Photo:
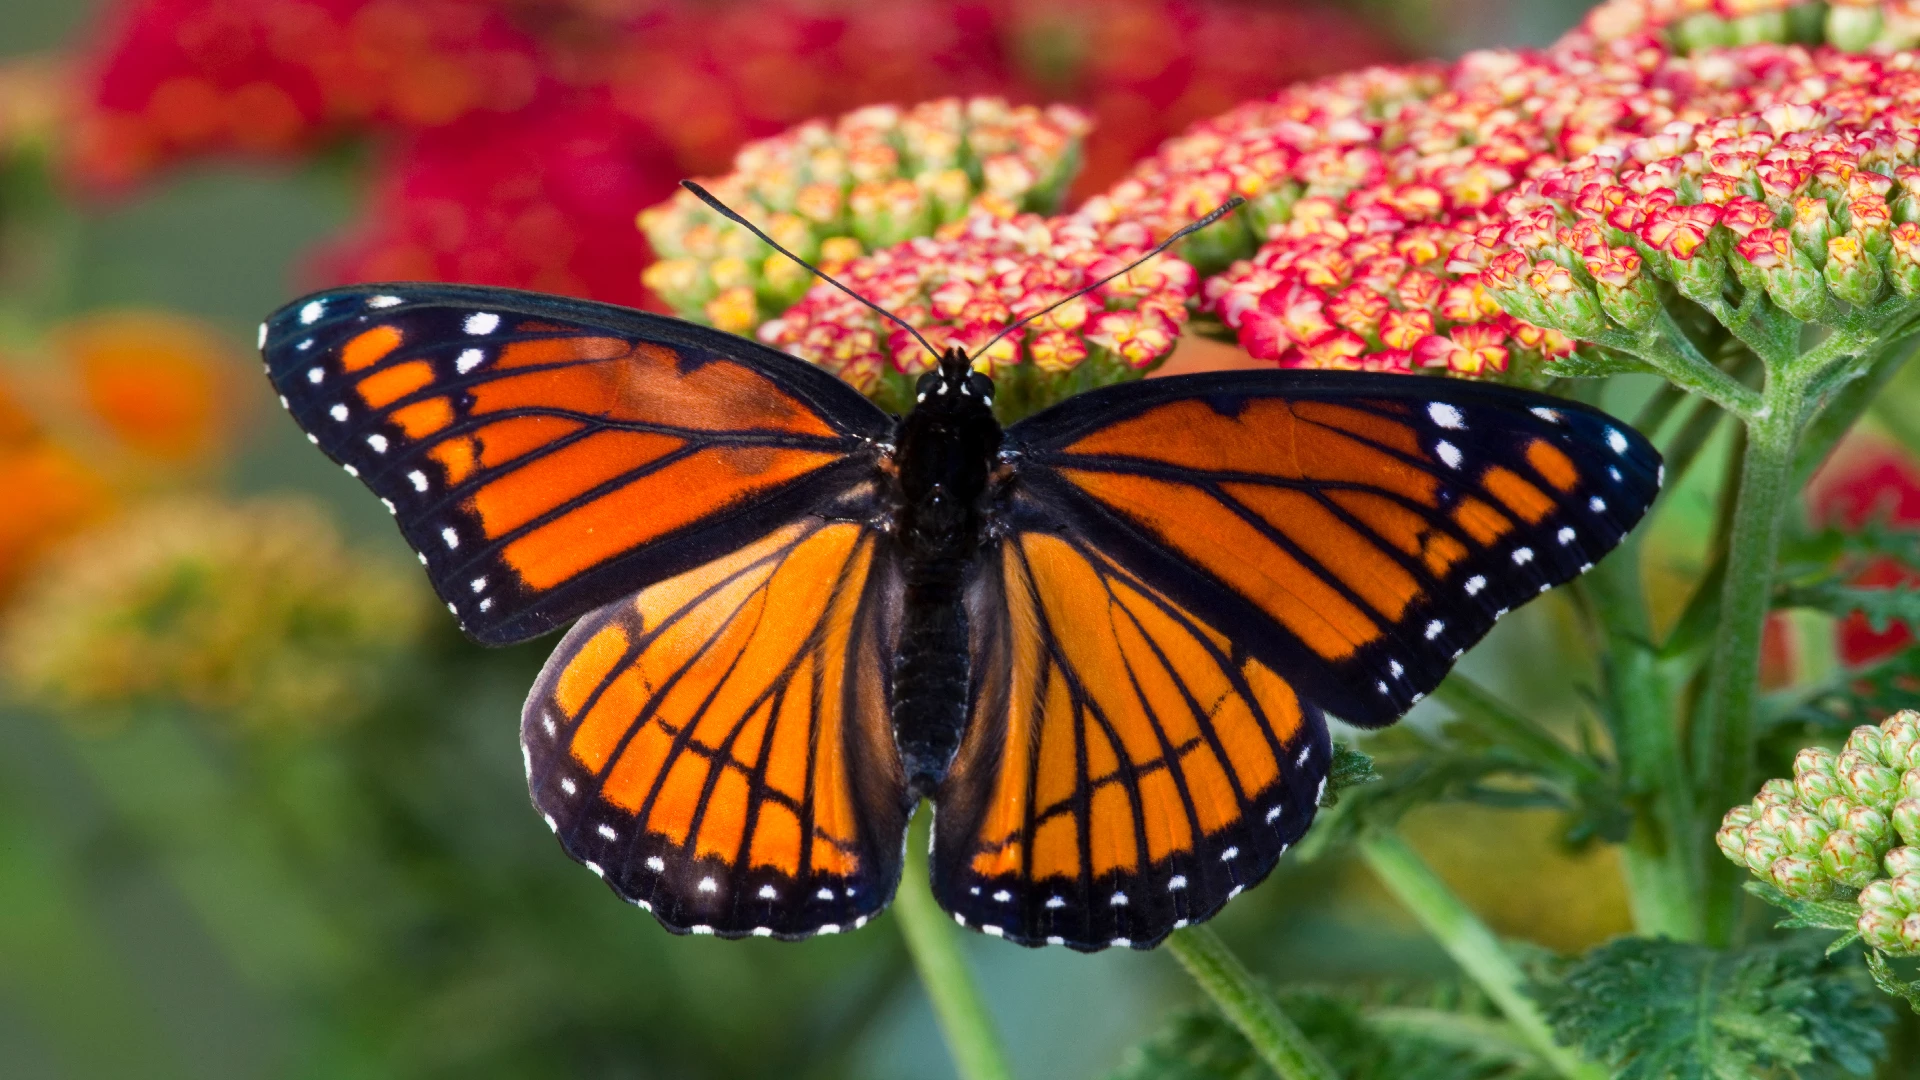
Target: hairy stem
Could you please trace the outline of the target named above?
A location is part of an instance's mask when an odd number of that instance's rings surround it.
[[[1169,949],[1227,1018],[1252,1045],[1264,1063],[1282,1080],[1337,1080],[1338,1074],[1285,1013],[1271,994],[1262,988],[1211,928],[1194,925],[1174,932],[1166,941]]]
[[[1804,369],[1770,373],[1763,406],[1749,418],[1731,529],[1727,538],[1726,570],[1703,707],[1694,724],[1695,774],[1709,818],[1750,797],[1759,684],[1760,650],[1783,521],[1794,494],[1794,456],[1804,415]],[[1705,930],[1708,943],[1724,945],[1731,940],[1741,894],[1738,883],[1744,875],[1727,860],[1710,859]]]
[[[1371,869],[1384,885],[1425,927],[1506,1016],[1529,1047],[1556,1072],[1570,1080],[1602,1080],[1604,1072],[1582,1060],[1574,1051],[1557,1043],[1543,1016],[1524,990],[1525,977],[1491,931],[1395,831],[1378,829],[1365,833],[1358,847]]]
[[[905,865],[894,908],[921,982],[926,989],[961,1080],[1012,1080],[1004,1053],[981,994],[960,951],[957,930],[940,909],[930,891],[927,858],[927,839],[923,828],[915,828],[907,845]]]

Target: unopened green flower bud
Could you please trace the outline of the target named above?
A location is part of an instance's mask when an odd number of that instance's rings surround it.
[[[1920,798],[1908,797],[1895,804],[1890,814],[1890,821],[1897,834],[1908,845],[1920,845]]]
[[[1912,846],[1900,846],[1891,850],[1882,862],[1887,873],[1891,876],[1906,874],[1920,874],[1920,847]]]
[[[1903,770],[1919,764],[1913,757],[1916,747],[1920,747],[1920,712],[1904,710],[1887,720],[1881,726],[1884,738],[1883,745],[1883,761],[1892,768]]]
[[[1791,853],[1784,837],[1750,826],[1747,832],[1747,840],[1742,853],[1745,864],[1755,873],[1764,877],[1769,875],[1774,860]],[[1829,846],[1833,843],[1834,836],[1843,835],[1838,833],[1829,836]],[[1823,858],[1826,847],[1822,847]]]
[[[1902,798],[1920,798],[1920,764],[1910,768],[1902,775],[1900,793]]]
[[[1829,239],[1823,274],[1835,295],[1853,305],[1863,307],[1872,305],[1879,300],[1885,285],[1884,275],[1877,261],[1864,250],[1859,240],[1850,234]]]
[[[1824,899],[1834,895],[1835,885],[1816,860],[1797,855],[1787,855],[1776,859],[1771,865],[1766,876],[1778,887],[1790,896],[1803,899]]]
[[[1920,952],[1920,913],[1911,913],[1901,919],[1899,926],[1900,947],[1895,950],[1888,950],[1901,955],[1910,956]]]
[[[1880,852],[1871,841],[1847,829],[1841,828],[1831,834],[1820,852],[1820,864],[1834,880],[1857,888],[1863,887],[1880,875]],[[1749,842],[1749,866],[1764,847],[1765,837],[1752,837]]]
[[[1549,260],[1540,260],[1526,275],[1526,284],[1536,299],[1541,320],[1532,320],[1537,325],[1559,330],[1575,338],[1591,339],[1603,333],[1610,325],[1593,290],[1582,285],[1566,267]]]
[[[1888,879],[1889,891],[1892,907],[1904,915],[1920,910],[1920,873],[1909,872],[1896,875]]]
[[[1894,845],[1895,834],[1886,814],[1875,807],[1856,805],[1850,810],[1841,824],[1836,828],[1853,832],[1874,847],[1877,855],[1884,852]]]
[[[1757,228],[1736,245],[1735,271],[1747,286],[1761,285],[1776,304],[1795,318],[1805,322],[1820,321],[1832,312],[1832,300],[1818,262],[1797,244],[1785,229]],[[1820,249],[1824,255],[1825,237],[1823,229]]]
[[[1856,925],[1863,941],[1870,947],[1885,952],[1894,952],[1903,949],[1900,934],[1900,917],[1881,907],[1863,907]]]
[[[1794,786],[1798,800],[1806,806],[1816,807],[1829,798],[1842,793],[1835,770],[1835,754],[1822,747],[1809,747],[1799,752],[1794,763]]]
[[[1729,860],[1745,865],[1746,861],[1745,852],[1748,828],[1755,819],[1750,805],[1739,805],[1729,811],[1723,820],[1722,826],[1716,833],[1716,843]]]
[[[1795,246],[1818,264],[1826,257],[1828,242],[1838,231],[1831,217],[1826,199],[1818,195],[1805,195],[1794,199],[1791,233]]]
[[[1816,855],[1834,827],[1810,811],[1796,810],[1789,813],[1783,828],[1779,831],[1795,853],[1810,857]]]
[[[1770,806],[1790,807],[1795,801],[1796,793],[1791,782],[1780,778],[1766,780],[1754,800],[1753,805],[1757,815]]]
[[[1842,748],[1842,756],[1849,752],[1859,753],[1874,762],[1886,764],[1883,754],[1885,743],[1885,735],[1877,725],[1859,725],[1852,730]]]
[[[1900,774],[1884,765],[1861,760],[1851,768],[1844,769],[1839,773],[1842,789],[1860,805],[1878,808],[1890,808],[1900,797],[1902,785]]]
[[[1855,805],[1847,795],[1836,795],[1822,802],[1816,810],[1820,817],[1836,827],[1840,827],[1847,814]]]
[[[1870,883],[1862,889],[1857,899],[1857,903],[1863,910],[1876,909],[1896,918],[1902,917],[1909,912],[1897,904],[1891,880],[1879,879]]]

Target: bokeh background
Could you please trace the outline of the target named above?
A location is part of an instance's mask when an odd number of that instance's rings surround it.
[[[632,218],[684,176],[721,172],[741,142],[862,104],[977,92],[1084,105],[1097,119],[1075,196],[1096,192],[1180,126],[1297,79],[1375,62],[1551,41],[1585,9],[1577,0],[863,0],[144,0],[0,0],[0,1077],[951,1077],[939,1034],[891,922],[801,945],[671,937],[565,858],[527,805],[515,743],[520,702],[551,642],[484,652],[444,619],[380,505],[312,450],[276,407],[250,349],[260,317],[306,287],[338,280],[429,277],[515,284],[642,304],[647,248]],[[1100,1077],[1193,990],[1165,954],[1029,952],[969,935],[965,945],[1021,1077]],[[1611,850],[1570,848],[1558,814],[1446,806],[1420,811],[1407,829],[1435,865],[1501,932],[1553,950],[1577,950],[1629,927]],[[1422,987],[1451,978],[1447,958],[1337,852],[1307,865],[1290,861],[1217,923],[1248,963],[1275,982]],[[1558,722],[1575,712],[1569,687],[1589,672],[1557,608],[1542,602],[1509,621],[1466,661],[1477,677]],[[1662,528],[1679,569],[1709,510],[1681,494]],[[1803,640],[1833,628],[1782,626],[1775,664],[1831,654]],[[1920,493],[1902,464],[1863,444],[1857,460]],[[1878,439],[1919,443],[1894,406],[1876,413]]]

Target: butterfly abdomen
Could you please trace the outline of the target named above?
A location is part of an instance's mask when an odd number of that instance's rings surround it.
[[[895,461],[900,487],[899,538],[903,548],[905,585],[903,620],[893,671],[893,727],[906,775],[915,796],[930,794],[945,776],[966,725],[970,670],[968,625],[963,586],[980,547],[985,518],[983,502],[1002,431],[991,411],[991,383],[960,360],[928,379],[933,388],[921,394],[921,402],[900,424]]]

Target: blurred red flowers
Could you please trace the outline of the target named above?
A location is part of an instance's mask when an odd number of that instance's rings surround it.
[[[86,100],[71,141],[71,172],[88,187],[120,189],[176,161],[207,153],[296,154],[355,133],[382,135],[369,216],[322,258],[321,273],[332,279],[449,279],[537,288],[636,304],[646,299],[637,275],[649,257],[630,229],[633,212],[664,197],[680,177],[722,171],[740,143],[861,104],[988,92],[1023,100],[1087,102],[1097,117],[1077,191],[1099,191],[1137,157],[1193,119],[1301,78],[1381,59],[1389,49],[1357,20],[1326,10],[1234,0],[1053,0],[1017,4],[1007,0],[632,0],[121,0],[87,61]]]
[[[1811,514],[1819,524],[1856,529],[1873,522],[1894,526],[1920,526],[1920,461],[1896,445],[1865,438],[1849,439],[1823,467],[1807,491]],[[1877,632],[1858,611],[1840,622],[1836,644],[1842,661],[1854,666],[1887,658],[1914,642],[1914,628],[1896,622]],[[1890,558],[1881,558],[1868,563],[1850,583],[1864,588],[1920,584],[1920,567],[1906,566]]]

